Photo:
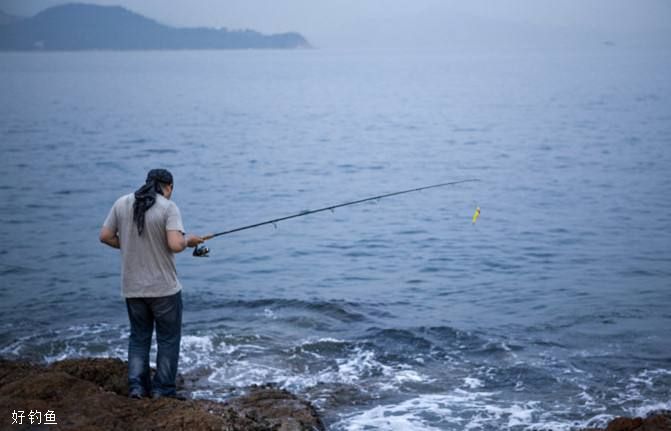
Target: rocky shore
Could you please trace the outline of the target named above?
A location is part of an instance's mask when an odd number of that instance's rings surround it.
[[[0,429],[36,429],[37,424],[45,424],[48,419],[58,424],[38,428],[61,430],[159,430],[294,431],[322,431],[326,429],[313,406],[288,392],[270,386],[262,387],[252,387],[243,395],[223,403],[204,400],[151,399],[134,400],[127,398],[126,363],[117,359],[80,359],[66,360],[46,366],[4,360],[0,359]]]
[[[151,399],[134,400],[127,398],[126,363],[118,359],[67,359],[47,366],[0,359],[0,429],[47,429],[36,425],[45,424],[47,412],[52,412],[54,425],[50,425],[48,429],[61,430],[195,430],[256,431],[324,431],[325,427],[316,410],[309,402],[300,399],[288,392],[271,386],[251,387],[243,395],[223,403],[204,400]],[[615,418],[604,429],[590,428],[582,431],[671,431],[671,410],[652,413],[645,418]],[[40,416],[33,415],[33,424],[30,418],[30,412],[39,412]]]
[[[635,417],[637,418],[618,417],[609,422],[608,426],[605,428],[590,428],[583,431],[671,431],[671,411],[660,411],[658,412],[652,412],[645,418]]]

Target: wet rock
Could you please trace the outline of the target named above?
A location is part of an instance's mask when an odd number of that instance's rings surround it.
[[[619,417],[612,420],[605,429],[591,428],[583,431],[671,431],[671,411],[664,410],[652,412],[645,418],[636,417],[636,418]]]
[[[125,362],[119,359],[95,358],[89,359],[68,359],[52,364],[49,369],[64,372],[80,379],[94,383],[106,390],[122,395],[128,396],[127,373],[127,366]]]
[[[0,361],[0,428],[31,429],[28,413],[32,410],[44,414],[49,410],[54,412],[58,426],[53,429],[70,430],[178,430],[275,431],[324,431],[324,426],[313,406],[288,392],[269,386],[250,388],[246,394],[225,403],[203,400],[148,399],[134,400],[127,398],[126,375],[126,363],[117,359],[76,359],[62,361],[47,367],[22,362]],[[12,411],[24,410],[22,425],[12,424]]]
[[[231,400],[228,405],[244,416],[266,424],[269,429],[277,429],[283,431],[297,431],[309,429],[316,429],[313,424],[322,423],[315,410],[308,402],[299,399],[287,391],[277,389],[272,386],[252,387],[248,395]]]

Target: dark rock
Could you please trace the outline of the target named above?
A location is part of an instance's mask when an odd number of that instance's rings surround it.
[[[224,403],[205,400],[148,399],[134,400],[127,398],[126,377],[126,363],[117,359],[75,359],[58,362],[47,367],[28,363],[0,360],[0,412],[10,413],[16,410],[24,410],[23,426],[13,425],[13,429],[31,429],[27,415],[30,410],[45,413],[48,409],[55,413],[59,430],[174,430],[281,431],[324,430],[324,426],[315,409],[307,402],[299,399],[289,392],[269,386],[251,388],[247,394]],[[11,424],[8,416],[0,419],[3,425]]]
[[[606,430],[609,431],[632,431],[639,428],[643,422],[643,418],[632,418],[618,417],[610,422]]]
[[[583,431],[671,431],[671,411],[658,411],[656,412],[652,412],[645,418],[635,417],[637,418],[618,417],[612,420],[605,429],[591,428]]]
[[[274,388],[270,386],[252,388],[246,396],[231,400],[228,404],[237,412],[264,424],[270,429],[278,429],[284,431],[288,431],[312,429],[323,429],[315,427],[317,423],[321,424],[321,421],[313,407],[307,402],[297,398],[287,391]]]
[[[50,368],[56,371],[61,371],[83,380],[94,383],[106,390],[115,393],[126,396],[128,395],[127,374],[127,364],[123,361],[119,359],[103,358],[92,358],[90,359],[68,359],[52,364]]]

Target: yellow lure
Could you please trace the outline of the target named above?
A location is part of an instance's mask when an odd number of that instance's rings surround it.
[[[477,207],[474,214],[472,218],[472,224],[475,224],[477,220],[480,215],[480,207]]]

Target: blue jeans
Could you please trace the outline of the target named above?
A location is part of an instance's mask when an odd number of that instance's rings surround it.
[[[140,391],[144,396],[150,393],[165,396],[174,396],[176,392],[176,378],[180,346],[182,319],[182,301],[181,291],[176,294],[164,297],[146,298],[127,298],[126,302],[131,329],[129,341],[128,360],[128,377],[129,391]],[[157,369],[152,382],[150,378],[149,355],[154,326],[156,323],[157,354],[156,363]]]

